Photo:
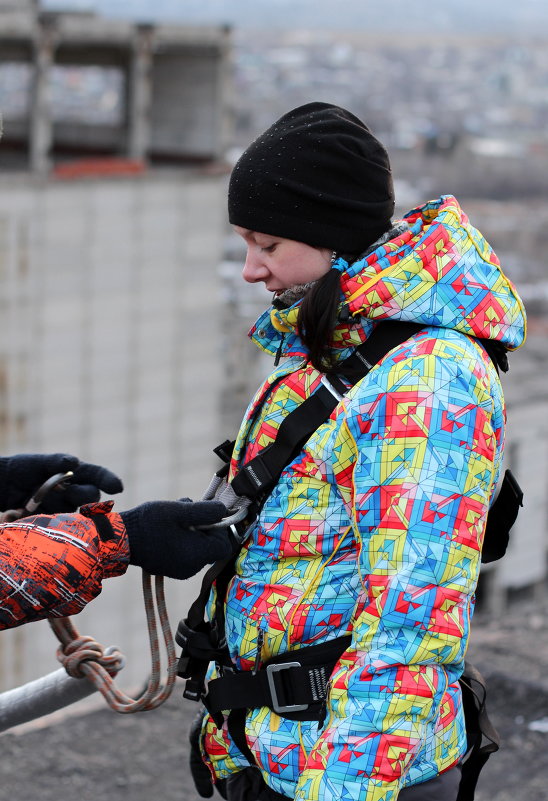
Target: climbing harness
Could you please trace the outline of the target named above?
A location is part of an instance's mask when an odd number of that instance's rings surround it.
[[[321,386],[282,420],[274,441],[241,467],[229,486],[232,493],[246,499],[248,504],[245,514],[241,509],[242,519],[233,527],[235,541],[239,546],[251,530],[262,504],[277,482],[283,469],[301,450],[304,444],[316,430],[329,416],[349,387],[339,378],[331,376],[322,381]],[[205,574],[199,596],[192,605],[186,618],[179,623],[175,641],[184,648],[179,665],[179,675],[188,680],[184,696],[197,701],[205,696],[204,681],[209,662],[215,661],[227,668],[232,667],[224,638],[223,601],[228,583],[234,574],[234,556],[214,564]],[[385,354],[424,328],[422,324],[400,321],[385,321],[378,324],[370,336],[340,366],[339,371],[352,386],[362,379]],[[498,496],[489,513],[495,515],[496,524],[488,525],[482,555],[483,561],[492,561],[503,556],[511,526],[515,520],[524,495],[509,469],[504,476]],[[228,466],[234,443],[227,441],[214,450],[224,463],[210,486],[218,488],[228,472]],[[212,621],[205,621],[205,610],[213,583],[215,583],[217,603]],[[504,358],[488,342],[486,349],[497,368],[508,369]],[[276,680],[271,680],[268,686],[273,687]]]
[[[235,572],[236,547],[233,557],[214,564],[204,576],[200,593],[190,608],[187,618],[180,621],[175,639],[182,648],[178,674],[187,681],[183,697],[202,702],[220,729],[226,716],[227,727],[236,745],[253,766],[256,762],[245,738],[245,718],[247,708],[268,707],[280,715],[293,720],[317,720],[322,726],[329,677],[340,656],[349,645],[350,636],[343,636],[319,645],[307,646],[276,656],[252,671],[236,671],[229,655],[224,632],[224,600],[229,583]],[[424,328],[422,324],[399,321],[382,321],[372,333],[338,368],[338,374],[344,376],[346,383],[336,376],[323,376],[320,387],[282,420],[273,442],[241,467],[229,486],[235,495],[249,499],[246,514],[233,528],[237,545],[245,541],[266,498],[278,481],[283,470],[302,449],[304,444],[322,423],[326,421],[349,388],[360,380],[390,351]],[[481,768],[491,753],[498,749],[499,738],[485,712],[485,683],[477,670],[467,665],[461,681],[469,747],[463,767],[463,779],[459,801],[471,801]],[[501,558],[506,550],[510,531],[523,500],[523,493],[511,471],[506,470],[496,499],[489,512],[481,561],[488,562]],[[508,371],[505,349],[490,341],[476,340],[484,347],[497,370]],[[220,480],[228,474],[228,467],[234,443],[226,441],[214,451],[226,462],[217,475]],[[206,620],[205,610],[214,584],[215,602],[213,614]],[[218,678],[205,682],[210,662],[216,662]]]
[[[61,644],[56,654],[64,669],[0,695],[0,732],[54,711],[98,691],[113,710],[124,714],[154,709],[166,701],[171,694],[177,677],[177,658],[166,606],[163,576],[154,576],[154,592],[152,586],[152,577],[142,570],[142,586],[151,656],[151,672],[146,686],[135,699],[116,687],[114,678],[124,666],[125,658],[115,646],[105,648],[90,636],[81,636],[69,617],[48,618],[49,625]],[[22,509],[0,513],[0,522],[9,522],[34,513],[49,491],[61,488],[69,481],[73,474],[69,472],[54,475],[45,482]],[[161,655],[159,627],[165,648],[166,676],[161,679]]]

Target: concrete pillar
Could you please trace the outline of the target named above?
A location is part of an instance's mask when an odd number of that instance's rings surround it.
[[[33,66],[34,70],[30,102],[29,159],[31,170],[43,174],[48,172],[50,165],[50,154],[53,138],[53,127],[50,86],[51,78],[51,70],[54,62],[55,40],[55,29],[52,18],[44,17],[37,27],[37,36],[34,43]]]
[[[221,160],[225,154],[230,142],[230,135],[232,131],[232,125],[231,110],[234,104],[232,95],[233,79],[233,72],[231,30],[229,26],[225,26],[223,32],[223,41],[220,47],[217,62],[217,72],[215,106],[217,119],[217,129],[218,133],[215,150],[215,156]]]
[[[128,81],[128,155],[132,158],[145,160],[150,142],[150,115],[151,111],[152,75],[153,25],[138,25],[129,70]]]

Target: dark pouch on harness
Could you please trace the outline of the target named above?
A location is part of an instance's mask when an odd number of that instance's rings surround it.
[[[508,545],[510,531],[517,517],[520,506],[523,506],[523,492],[517,481],[510,470],[506,470],[497,496],[489,511],[484,537],[481,559],[483,563],[489,563],[501,559],[504,555]]]
[[[487,690],[485,680],[479,671],[473,666],[466,663],[464,672],[459,682],[461,690],[466,727],[467,742],[468,748],[462,764],[462,774],[457,801],[473,801],[476,787],[480,772],[491,754],[499,750],[500,744],[500,737],[488,716],[486,706]]]

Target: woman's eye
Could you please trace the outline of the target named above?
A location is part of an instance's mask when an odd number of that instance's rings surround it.
[[[271,253],[275,250],[276,244],[272,244],[270,245],[261,247],[262,252]]]

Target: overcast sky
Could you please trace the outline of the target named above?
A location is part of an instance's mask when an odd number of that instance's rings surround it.
[[[44,8],[94,10],[113,17],[198,22],[229,23],[238,27],[328,27],[341,29],[392,30],[397,37],[404,36],[406,32],[456,32],[469,34],[490,32],[514,32],[518,34],[534,33],[548,36],[548,0],[446,0],[437,4],[431,0],[367,0],[41,0]]]

